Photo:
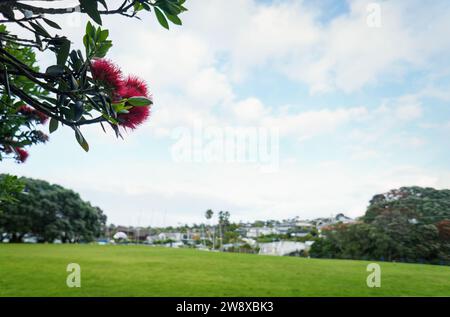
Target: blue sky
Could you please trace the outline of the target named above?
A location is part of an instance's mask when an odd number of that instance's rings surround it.
[[[61,129],[51,135],[51,143],[31,148],[29,161],[22,165],[2,161],[1,171],[49,180],[80,191],[82,197],[103,208],[111,222],[118,224],[163,225],[202,221],[205,209],[229,210],[236,221],[272,218],[281,219],[289,217],[313,218],[343,212],[351,216],[362,216],[369,200],[374,194],[401,186],[415,185],[449,188],[450,79],[450,39],[447,34],[450,26],[450,3],[443,0],[425,4],[415,0],[381,1],[350,0],[346,1],[320,1],[188,0],[183,27],[167,31],[159,27],[153,17],[143,16],[142,22],[111,16],[104,21],[115,44],[109,56],[124,72],[139,75],[149,83],[155,102],[150,121],[138,130],[124,134],[125,140],[116,140],[111,132],[105,136],[100,127],[85,127],[84,133],[92,149],[87,155],[77,145],[70,129]],[[265,170],[263,158],[241,162],[179,159],[173,151],[183,144],[179,132],[203,143],[202,151],[208,146],[208,138],[202,139],[210,131],[223,132],[227,129],[245,128],[269,132],[280,145],[271,155],[271,168]],[[59,21],[69,32],[79,46],[85,19],[63,17]],[[197,140],[193,133],[200,125],[204,134]],[[50,56],[40,56],[42,64],[52,64]],[[373,26],[374,13],[380,24]],[[372,11],[374,2],[380,11]]]

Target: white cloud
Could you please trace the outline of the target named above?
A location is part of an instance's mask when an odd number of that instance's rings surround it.
[[[186,87],[186,93],[189,97],[193,97],[195,99],[197,107],[206,107],[211,108],[217,105],[230,100],[233,98],[233,93],[226,76],[218,71],[214,68],[210,67],[202,70],[196,74],[185,83]]]
[[[312,92],[322,92],[336,89],[351,92],[372,84],[399,80],[411,69],[427,69],[433,66],[433,59],[436,55],[449,53],[450,41],[445,33],[450,11],[443,1],[424,6],[423,2],[406,0],[381,2],[381,9],[382,28],[372,28],[367,25],[367,5],[373,1],[363,0],[349,0],[350,12],[334,18],[326,24],[319,21],[319,9],[312,9],[302,1],[288,1],[257,5],[255,1],[240,1],[239,11],[235,9],[235,3],[231,1],[210,1],[206,4],[201,1],[192,1],[192,12],[198,12],[199,17],[204,11],[208,18],[194,21],[194,16],[187,19],[187,27],[197,31],[213,50],[224,52],[230,56],[229,65],[231,76],[234,80],[242,80],[252,68],[274,67],[290,77],[306,84]],[[221,18],[212,20],[212,16]]]
[[[399,106],[396,110],[396,116],[401,120],[411,120],[416,119],[421,117],[422,113],[422,109],[420,105],[416,104],[409,104],[407,105],[403,105]]]
[[[270,116],[270,110],[258,99],[253,97],[238,102],[234,105],[232,109],[233,113],[237,120],[243,123],[255,124],[260,124],[265,117]]]

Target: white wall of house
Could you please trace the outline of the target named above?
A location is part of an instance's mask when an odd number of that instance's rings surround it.
[[[278,241],[280,242],[264,243],[260,243],[259,245],[260,249],[259,254],[266,255],[283,256],[298,251],[306,250],[307,249],[307,245],[306,244],[301,242],[287,241]]]
[[[252,238],[256,238],[263,235],[270,235],[268,234],[276,233],[274,229],[273,228],[265,227],[251,227],[247,232],[247,237]]]

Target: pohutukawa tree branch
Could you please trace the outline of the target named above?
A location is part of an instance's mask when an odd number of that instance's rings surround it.
[[[54,15],[57,14],[69,14],[77,12],[82,13],[89,13],[81,5],[62,8],[55,8],[39,7],[23,3],[24,1],[15,1],[13,0],[9,1],[7,0],[8,4],[14,9],[24,10],[28,10],[34,14],[50,14]],[[98,10],[98,13],[103,15],[120,14],[126,13],[137,3],[143,3],[137,0],[129,1],[130,0],[122,2],[124,3],[116,9],[112,10]],[[45,0],[48,2],[58,2],[58,0]],[[155,3],[147,3],[151,6],[155,6]]]
[[[38,139],[18,138],[18,132],[24,125],[28,129],[34,129],[35,124],[43,124],[50,118],[49,131],[54,132],[60,124],[71,127],[75,132],[76,140],[86,151],[90,148],[80,130],[82,126],[91,124],[106,123],[112,128],[116,135],[121,137],[120,129],[135,129],[147,119],[153,102],[145,82],[134,76],[124,77],[116,65],[104,59],[112,45],[108,30],[102,29],[102,16],[117,15],[139,19],[139,13],[153,11],[159,23],[165,28],[169,29],[169,22],[181,26],[180,14],[187,10],[184,6],[185,0],[123,0],[118,7],[109,8],[106,0],[78,0],[78,5],[65,6],[61,0],[0,0],[0,162],[6,154],[13,153],[18,161],[23,161],[24,154],[22,146],[36,143]],[[84,49],[72,48],[72,42],[64,36],[61,26],[51,20],[54,15],[87,14],[95,24],[88,22],[83,39]],[[50,66],[44,71],[39,70],[33,49],[54,52],[56,59],[55,64]],[[2,23],[8,25],[15,24],[29,33],[26,37],[11,33]],[[2,140],[9,140],[6,145]],[[33,134],[42,135],[40,131]]]

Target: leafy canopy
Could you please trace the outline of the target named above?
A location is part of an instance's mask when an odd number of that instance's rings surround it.
[[[38,2],[10,0],[0,2],[0,23],[14,24],[23,30],[20,35],[8,32],[4,26],[0,26],[0,94],[1,98],[0,119],[0,159],[10,154],[20,147],[38,143],[33,137],[35,127],[28,127],[26,122],[16,120],[18,105],[25,104],[42,114],[50,118],[49,129],[50,133],[55,132],[61,124],[72,128],[76,139],[82,148],[88,152],[89,146],[80,128],[85,125],[92,124],[109,125],[114,131],[117,137],[122,137],[119,128],[121,121],[121,114],[131,111],[135,107],[149,107],[153,102],[146,96],[131,96],[136,98],[123,98],[116,100],[109,90],[92,77],[92,61],[106,57],[113,44],[108,30],[102,28],[103,17],[107,15],[118,15],[128,18],[139,18],[141,13],[153,11],[156,18],[163,27],[169,29],[170,24],[182,25],[179,15],[187,10],[184,6],[185,0],[123,0],[119,6],[111,8],[105,0],[79,0],[79,5],[62,7],[58,0],[47,0],[44,7]],[[83,40],[84,52],[79,48],[72,48],[72,42],[52,17],[58,15],[79,14],[87,14],[92,21],[87,24]],[[33,50],[54,52],[55,63],[42,72],[36,64]],[[11,133],[21,131],[24,126],[30,129],[29,133],[11,141]]]

